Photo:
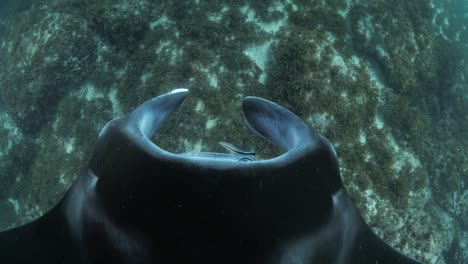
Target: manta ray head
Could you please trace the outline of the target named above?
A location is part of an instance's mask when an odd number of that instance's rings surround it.
[[[246,162],[240,161],[236,156],[217,153],[177,154],[162,149],[150,140],[170,113],[174,112],[189,93],[184,89],[179,89],[148,101],[126,115],[109,122],[100,134],[88,169],[95,179],[92,191],[94,201],[88,203],[99,204],[99,209],[91,212],[85,219],[95,219],[96,211],[107,219],[112,219],[112,225],[132,228],[133,233],[150,234],[161,239],[151,243],[178,244],[186,240],[193,242],[194,237],[205,237],[204,249],[220,251],[216,241],[244,245],[224,247],[239,250],[253,250],[261,244],[270,251],[280,245],[277,241],[293,240],[305,233],[315,232],[332,212],[332,195],[342,187],[336,155],[332,146],[326,139],[310,130],[304,122],[290,111],[272,102],[256,97],[246,97],[242,103],[244,119],[251,130],[284,150],[283,154],[272,159]]]
[[[243,116],[247,125],[252,131],[281,148],[285,153],[271,159],[255,160],[252,153],[242,151],[229,144],[222,143],[232,153],[173,153],[163,149],[150,140],[167,117],[181,104],[188,94],[187,89],[178,89],[147,101],[131,112],[108,123],[100,133],[88,167],[72,186],[60,203],[40,219],[26,225],[0,234],[0,257],[0,261],[12,259],[11,263],[179,263],[255,263],[266,264],[307,263],[363,264],[380,263],[420,263],[403,255],[378,238],[367,225],[342,184],[336,152],[329,141],[312,130],[296,115],[283,107],[262,98],[246,97],[242,103]],[[29,254],[21,254],[26,250]]]

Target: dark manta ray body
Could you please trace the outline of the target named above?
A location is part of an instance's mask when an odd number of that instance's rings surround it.
[[[187,90],[179,89],[148,101],[130,113],[108,123],[100,134],[88,168],[76,181],[59,204],[41,218],[23,226],[0,233],[0,263],[176,263],[239,263],[265,264],[308,263],[420,263],[401,254],[380,240],[366,224],[342,184],[334,148],[326,139],[310,130],[303,121],[291,112],[276,104],[260,98],[248,97],[243,100],[244,119],[252,130],[281,147],[286,153],[273,159],[256,161],[245,158],[253,153],[244,152],[230,145],[225,146],[235,154],[202,153],[194,154],[174,154],[160,148],[149,140],[167,116],[174,111],[187,95]]]

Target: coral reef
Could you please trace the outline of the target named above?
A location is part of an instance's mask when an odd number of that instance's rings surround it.
[[[334,144],[341,162],[343,180],[371,227],[389,243],[410,255],[429,263],[463,263],[467,261],[468,192],[465,186],[468,177],[467,140],[464,131],[467,127],[468,45],[467,17],[460,1],[414,0],[341,1],[333,0],[220,1],[78,0],[45,0],[41,1],[19,1],[0,8],[0,160],[0,225],[5,227],[28,221],[48,210],[64,193],[86,162],[99,131],[107,121],[128,111],[146,99],[178,87],[189,87],[191,97],[164,126],[155,141],[169,151],[224,151],[216,142],[225,141],[247,150],[254,150],[264,159],[281,153],[277,148],[248,134],[240,110],[241,99],[248,95],[262,96],[277,102],[293,110]]]

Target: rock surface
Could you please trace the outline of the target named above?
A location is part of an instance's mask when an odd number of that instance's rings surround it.
[[[57,202],[86,163],[98,134],[105,123],[151,97],[179,87],[190,89],[190,98],[161,130],[161,134],[153,140],[170,151],[224,151],[216,142],[225,140],[245,150],[254,150],[264,158],[278,155],[278,149],[250,134],[243,122],[240,107],[241,99],[248,95],[261,96],[277,102],[294,111],[335,145],[341,163],[343,179],[370,226],[387,242],[409,255],[430,263],[467,263],[468,193],[465,183],[468,178],[468,140],[464,132],[468,126],[467,91],[468,19],[462,1],[409,0],[343,1],[330,0],[314,1],[295,0],[259,1],[180,1],[120,0],[114,1],[44,0],[9,2],[0,8],[0,168],[0,225],[4,228],[30,221],[49,209]]]

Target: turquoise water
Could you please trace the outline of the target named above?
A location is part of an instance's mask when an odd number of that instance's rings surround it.
[[[224,151],[216,142],[226,141],[244,150],[254,150],[260,158],[269,158],[280,153],[277,148],[252,136],[243,121],[240,110],[241,98],[250,95],[264,97],[283,105],[299,115],[309,126],[329,139],[337,150],[343,180],[364,217],[376,233],[390,244],[409,255],[428,263],[466,263],[468,235],[468,161],[467,157],[468,97],[468,13],[466,1],[393,0],[389,1],[308,1],[304,0],[250,1],[109,1],[48,0],[36,1],[0,1],[0,229],[7,229],[36,219],[55,205],[87,164],[99,132],[108,121],[125,113],[151,97],[182,87],[190,89],[190,98],[154,139],[163,147],[174,152],[197,151]]]

